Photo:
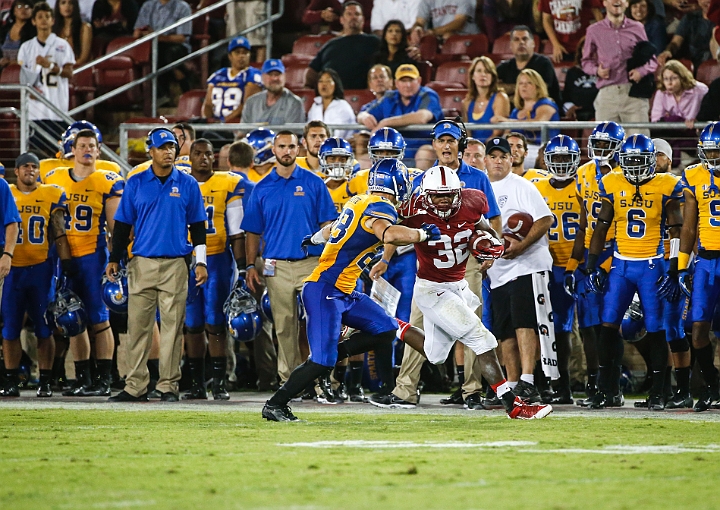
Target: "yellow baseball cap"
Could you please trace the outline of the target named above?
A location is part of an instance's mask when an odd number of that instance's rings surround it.
[[[402,78],[408,77],[414,79],[420,78],[419,72],[415,65],[409,64],[405,64],[398,67],[395,73],[395,79],[398,80]]]

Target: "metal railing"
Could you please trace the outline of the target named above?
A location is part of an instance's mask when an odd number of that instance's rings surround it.
[[[235,0],[220,0],[220,1],[202,9],[162,29],[142,37],[130,44],[109,53],[74,70],[73,74],[77,74],[124,53],[147,42],[151,42],[151,73],[132,82],[123,85],[69,111],[69,115],[73,116],[139,85],[148,81],[152,81],[151,106],[151,117],[157,117],[157,80],[158,76],[167,72],[190,60],[195,59],[221,46],[225,45],[232,39],[240,35],[244,35],[264,26],[268,27],[266,36],[267,54],[271,53],[272,39],[272,23],[281,17],[284,12],[284,0],[279,0],[278,13],[272,15],[272,2],[267,0],[267,19],[244,29],[238,33],[197,50],[158,69],[158,38],[174,29],[192,21],[226,5],[235,2]]]

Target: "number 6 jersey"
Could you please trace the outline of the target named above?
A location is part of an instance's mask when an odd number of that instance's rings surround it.
[[[422,224],[434,224],[440,228],[441,234],[441,240],[414,244],[419,264],[417,277],[434,282],[454,282],[462,280],[465,276],[467,260],[469,255],[468,240],[475,229],[475,225],[489,209],[485,194],[481,191],[467,188],[461,190],[461,205],[458,211],[446,220],[441,218],[425,207],[423,198],[417,195],[413,196],[410,208],[410,215],[402,221],[403,225],[413,228],[420,228]]]
[[[44,181],[45,184],[53,184],[61,188],[65,191],[69,213],[66,217],[66,231],[72,257],[80,257],[94,253],[99,249],[106,247],[105,230],[105,203],[109,198],[121,196],[124,186],[124,182],[121,176],[114,172],[102,170],[96,170],[83,180],[77,181],[73,178],[70,168],[58,168],[48,173]]]

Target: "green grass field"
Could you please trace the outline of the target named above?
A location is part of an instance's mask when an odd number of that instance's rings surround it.
[[[414,508],[559,508],[718,508],[716,483],[720,478],[720,427],[713,412],[707,421],[690,414],[687,419],[640,417],[581,416],[557,413],[544,420],[524,422],[507,420],[501,413],[367,413],[321,412],[299,405],[295,412],[305,421],[293,424],[266,423],[256,410],[181,410],[158,406],[83,409],[3,407],[0,403],[0,509],[89,508]],[[625,445],[621,453],[612,453],[617,445]],[[321,441],[348,443],[320,445]]]

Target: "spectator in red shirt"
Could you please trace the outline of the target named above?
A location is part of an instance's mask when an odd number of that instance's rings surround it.
[[[603,5],[597,0],[539,0],[539,9],[542,15],[542,22],[545,32],[553,46],[552,60],[557,63],[563,60],[572,61],[579,41],[585,35],[585,31],[591,20],[600,21],[603,17],[599,8]]]
[[[329,29],[335,32],[339,32],[343,30],[340,20],[343,10],[342,2],[338,0],[311,0],[302,18],[302,22],[310,27],[324,25],[329,25]],[[373,4],[373,0],[357,0],[361,4],[365,19],[363,29],[364,33],[370,33],[370,21]]]

